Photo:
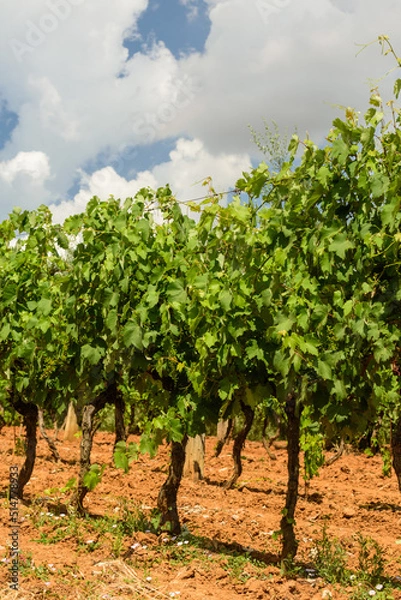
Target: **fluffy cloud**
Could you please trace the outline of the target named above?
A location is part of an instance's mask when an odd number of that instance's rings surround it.
[[[50,175],[50,169],[48,157],[44,153],[32,151],[34,152],[19,152],[13,159],[0,163],[0,178],[5,182],[11,184],[20,176],[26,176],[31,180],[33,184],[43,184]]]
[[[0,152],[1,219],[15,204],[31,207],[42,202],[62,205],[66,214],[74,207],[79,211],[92,193],[123,195],[142,180],[153,186],[170,182],[177,194],[192,198],[193,183],[208,175],[232,184],[250,157],[258,157],[247,126],[262,127],[262,117],[276,120],[281,128],[297,129],[302,136],[307,130],[316,141],[322,140],[338,110],[334,105],[349,105],[364,109],[369,88],[367,77],[378,78],[395,63],[390,57],[382,58],[376,44],[356,57],[357,43],[367,43],[382,33],[389,34],[396,48],[401,48],[400,22],[401,4],[398,0],[382,0],[379,11],[375,0],[207,0],[211,27],[204,54],[195,53],[177,60],[162,44],[156,44],[130,58],[123,43],[126,36],[135,34],[139,17],[147,7],[148,0],[121,0],[114,4],[106,0],[30,0],[29,3],[2,2],[0,6],[0,69],[2,73],[2,92],[10,108],[18,114],[19,122],[10,140]],[[96,157],[108,150],[112,156],[125,147],[139,147],[145,154],[148,145],[161,139],[180,139],[169,160],[129,181],[110,167],[91,175],[88,164],[96,164]],[[29,160],[41,155],[36,178],[27,167]],[[82,190],[72,200],[67,194],[80,177]],[[180,0],[194,16],[199,3],[195,0]]]
[[[4,217],[12,210],[13,206],[19,206],[25,208],[32,209],[43,203],[47,203],[50,199],[50,195],[46,193],[45,188],[46,182],[50,180],[51,175],[49,159],[43,152],[37,151],[20,152],[12,159],[0,162],[0,212]]]
[[[156,187],[156,180],[149,171],[141,172],[135,180],[128,181],[116,173],[113,167],[108,166],[93,173],[91,176],[82,171],[81,178],[81,189],[75,196],[73,200],[65,200],[57,205],[51,204],[50,208],[53,214],[53,218],[55,222],[61,223],[70,215],[83,212],[88,202],[92,197],[96,196],[103,200],[108,199],[111,195],[115,197],[124,199],[135,195],[137,191],[143,187]]]
[[[179,139],[175,148],[170,154],[170,160],[158,165],[151,171],[140,172],[135,179],[128,181],[116,173],[112,167],[107,167],[97,171],[91,175],[82,172],[80,191],[76,195],[73,201],[65,201],[57,205],[50,205],[56,222],[63,222],[65,218],[71,214],[83,211],[89,199],[96,196],[106,200],[110,195],[123,199],[134,196],[139,189],[149,186],[154,189],[169,183],[172,190],[178,200],[185,201],[204,196],[208,191],[201,185],[204,180],[214,173],[213,186],[217,192],[224,192],[232,189],[243,170],[251,169],[250,159],[246,154],[238,155],[221,153],[217,155],[213,155],[206,151],[200,140],[193,140]]]
[[[307,130],[314,139],[321,141],[334,118],[340,113],[337,105],[354,106],[363,110],[369,91],[368,77],[378,80],[395,62],[389,58],[383,59],[377,44],[356,56],[360,45],[375,40],[380,33],[389,34],[396,47],[401,38],[398,25],[401,18],[401,4],[393,0],[384,0],[378,12],[375,0],[208,0],[212,25],[204,54],[189,56],[180,66],[190,75],[198,77],[203,83],[194,113],[183,115],[183,127],[188,135],[201,138],[212,152],[230,147],[232,151],[252,151],[247,123],[260,128],[261,117],[277,121],[282,128],[297,129],[302,137]],[[388,91],[390,82],[380,83]]]
[[[9,107],[19,115],[19,125],[14,131],[11,139],[0,154],[0,160],[8,160],[21,150],[34,148],[50,156],[55,177],[45,189],[56,198],[62,198],[77,176],[77,170],[96,157],[105,147],[114,148],[143,141],[144,132],[150,121],[152,141],[163,136],[163,124],[170,116],[164,116],[162,103],[169,104],[179,75],[174,57],[161,45],[156,45],[146,54],[137,54],[127,63],[128,50],[123,47],[124,38],[135,29],[137,18],[147,6],[147,0],[124,0],[115,5],[103,0],[93,3],[82,0],[49,0],[45,3],[39,0],[34,0],[22,8],[12,4],[2,4],[0,8],[0,67],[5,74],[3,82]],[[53,11],[56,6],[68,6],[70,10],[64,19],[54,17]]]

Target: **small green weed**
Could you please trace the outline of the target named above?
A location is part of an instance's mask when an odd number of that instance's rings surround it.
[[[14,453],[17,456],[25,456],[26,452],[26,443],[25,439],[21,437],[17,437],[15,440]]]
[[[121,527],[124,534],[130,536],[136,531],[157,533],[160,522],[160,515],[157,510],[152,510],[148,516],[136,505],[128,503],[126,499],[122,498],[120,501],[120,522],[119,526]]]
[[[311,556],[315,563],[316,569],[319,575],[329,583],[340,583],[344,584],[349,582],[350,573],[347,567],[346,552],[339,541],[336,539],[330,540],[327,534],[327,528],[325,525],[322,532],[322,539],[317,541],[315,546],[311,551]]]
[[[111,545],[111,551],[114,557],[119,557],[124,547],[124,540],[139,531],[147,533],[157,533],[160,516],[158,511],[151,511],[148,515],[141,508],[121,497],[117,513],[111,516],[107,515],[94,518],[89,517],[83,518],[78,517],[75,511],[70,508],[65,508],[66,512],[61,512],[65,504],[55,504],[51,512],[46,510],[43,505],[43,499],[36,504],[28,517],[33,525],[40,533],[40,537],[34,541],[46,545],[55,544],[66,538],[74,538],[78,551],[92,552],[107,540]],[[65,491],[65,487],[63,490],[46,490],[47,493]]]
[[[19,557],[19,573],[23,576],[27,576],[27,575],[32,573],[33,561],[32,557],[32,553],[28,552],[30,553],[24,554],[20,554]]]
[[[394,600],[394,596],[392,592],[391,588],[387,587],[382,584],[377,584],[373,588],[365,583],[358,583],[351,597],[351,600],[369,600],[373,598],[375,600]]]
[[[37,579],[44,581],[48,581],[51,576],[56,570],[53,565],[36,565],[30,552],[25,555],[20,554],[19,559],[19,573],[23,576],[33,576]]]
[[[364,600],[370,598],[377,600],[394,600],[392,588],[384,573],[385,564],[384,553],[378,542],[370,537],[366,537],[359,533],[356,537],[359,546],[358,551],[358,569],[352,572],[348,567],[345,549],[336,538],[329,540],[325,526],[322,533],[322,539],[317,541],[311,552],[318,575],[330,583],[338,583],[342,585],[352,585],[353,589],[351,600]]]
[[[383,576],[385,563],[382,549],[378,543],[378,542],[371,538],[358,534],[359,552],[358,558],[359,562],[359,567],[361,574],[361,578],[373,584],[378,582]]]
[[[226,561],[227,569],[232,577],[244,583],[252,576],[247,570],[249,562],[247,555],[233,555],[227,557]]]

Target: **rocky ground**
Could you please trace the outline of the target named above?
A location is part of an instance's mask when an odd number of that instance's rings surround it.
[[[85,498],[89,517],[83,520],[76,517],[70,507],[71,492],[62,488],[78,471],[79,440],[57,442],[63,462],[55,464],[44,441],[39,441],[37,462],[31,481],[26,487],[25,501],[19,505],[20,529],[19,537],[20,557],[19,592],[9,589],[8,545],[10,538],[9,505],[6,497],[10,465],[22,465],[24,457],[16,453],[20,429],[4,428],[0,436],[0,596],[7,599],[44,598],[97,600],[167,598],[186,600],[285,599],[314,600],[374,597],[378,600],[401,599],[401,497],[395,476],[383,478],[381,458],[347,452],[333,465],[322,468],[319,476],[312,480],[306,497],[303,482],[297,509],[296,530],[300,545],[294,569],[284,576],[279,561],[280,540],[276,536],[285,499],[286,479],[286,450],[275,450],[276,460],[270,458],[260,442],[247,442],[243,455],[243,474],[235,489],[226,491],[221,485],[231,472],[231,446],[227,445],[219,459],[213,458],[214,438],[206,439],[205,480],[198,483],[184,479],[179,495],[179,505],[184,534],[175,539],[152,533],[158,489],[167,476],[168,448],[163,446],[156,457],[140,456],[127,475],[112,466],[113,435],[105,433],[96,433],[92,461],[107,465],[101,484]]]

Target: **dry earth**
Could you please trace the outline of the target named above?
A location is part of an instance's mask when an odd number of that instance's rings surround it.
[[[383,478],[381,458],[349,452],[331,466],[322,468],[319,477],[312,480],[307,499],[302,485],[297,511],[297,534],[300,544],[296,562],[298,569],[286,577],[281,573],[278,558],[280,543],[272,533],[279,528],[280,512],[284,504],[286,483],[286,450],[275,450],[277,460],[271,460],[260,443],[248,441],[243,453],[244,471],[238,486],[227,492],[220,486],[231,472],[231,446],[227,446],[218,460],[213,457],[215,438],[209,438],[206,445],[205,480],[199,483],[184,479],[179,495],[179,505],[184,534],[179,538],[170,540],[164,535],[157,536],[145,531],[122,535],[122,526],[143,514],[148,518],[156,503],[158,491],[166,476],[169,449],[162,447],[155,459],[140,455],[127,475],[111,466],[113,435],[105,433],[96,433],[92,461],[108,465],[100,485],[85,499],[90,518],[82,521],[69,514],[68,500],[72,492],[53,491],[63,487],[77,472],[79,441],[58,443],[59,452],[66,462],[57,464],[51,460],[49,451],[42,438],[38,445],[37,463],[31,481],[26,487],[25,502],[20,504],[20,587],[18,592],[9,591],[9,567],[7,563],[10,526],[6,493],[11,465],[22,465],[24,457],[12,454],[19,429],[5,428],[0,435],[0,596],[9,599],[40,598],[113,600],[117,598],[174,598],[182,600],[289,599],[309,600],[351,598],[359,590],[358,598],[373,597],[371,586],[330,584],[306,568],[314,569],[313,549],[325,526],[330,540],[339,539],[345,547],[350,568],[358,568],[359,543],[358,534],[375,539],[384,551],[386,579],[393,588],[401,578],[401,498],[395,476]],[[377,599],[401,599],[401,589],[392,589],[392,596],[374,589]],[[43,491],[54,488],[50,495]],[[49,543],[56,535],[58,542]]]

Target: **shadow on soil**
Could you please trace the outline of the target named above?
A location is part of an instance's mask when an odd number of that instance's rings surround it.
[[[319,505],[323,503],[324,498],[323,494],[316,492],[315,492],[311,494],[307,493],[302,496],[306,501],[312,503],[317,504]]]
[[[245,547],[238,543],[234,542],[225,542],[211,538],[190,534],[185,536],[191,545],[200,549],[230,556],[245,556],[251,559],[262,563],[266,565],[275,565],[280,564],[280,555],[269,552],[263,552],[249,547]]]
[[[224,542],[211,538],[190,534],[187,538],[190,544],[200,549],[217,553],[221,555],[235,557],[241,556],[253,561],[269,566],[281,567],[281,559],[280,555],[269,552],[263,552],[247,547],[235,542]],[[294,570],[282,575],[290,579],[296,578],[311,577],[318,579],[320,576],[317,566],[312,562],[308,562],[295,560],[293,566]],[[395,590],[401,590],[401,578],[383,575],[380,579],[380,583],[390,586]],[[312,576],[310,571],[315,571]]]
[[[287,494],[285,490],[277,489],[271,489],[273,488],[265,489],[257,488],[244,483],[239,482],[233,486],[235,487],[229,488],[231,489],[240,491],[247,490],[254,493],[259,493],[268,495],[272,494],[283,495]],[[207,477],[205,477],[203,481],[208,485],[221,488],[225,488],[226,482],[224,481],[219,481],[213,480]]]
[[[374,502],[370,502],[368,503],[359,505],[359,508],[364,509],[378,511],[384,511],[401,512],[401,506],[399,505],[394,504],[390,503]]]

